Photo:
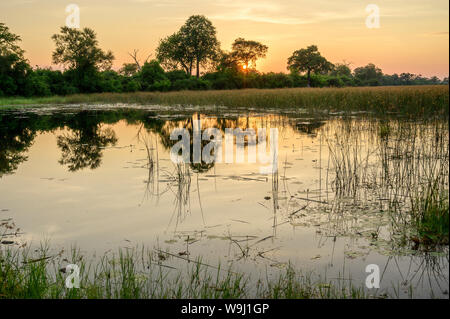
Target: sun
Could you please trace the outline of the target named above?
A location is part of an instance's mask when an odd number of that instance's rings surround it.
[[[245,65],[243,65],[243,69],[246,70],[247,68],[247,66]]]

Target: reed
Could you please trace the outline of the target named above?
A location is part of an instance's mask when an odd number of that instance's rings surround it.
[[[441,85],[431,86],[374,87],[328,88],[300,88],[278,89],[258,89],[207,91],[183,91],[163,93],[157,92],[115,93],[83,94],[37,98],[0,98],[0,106],[10,108],[24,107],[28,105],[51,104],[110,104],[171,105],[218,106],[245,108],[251,107],[255,108],[268,109],[291,108],[322,112],[350,112],[361,111],[381,114],[394,113],[417,116],[449,116],[449,87]]]
[[[43,245],[38,250],[10,248],[0,248],[0,298],[65,299],[137,299],[156,298],[160,299],[185,298],[199,299],[238,298],[346,298],[369,298],[362,288],[357,288],[348,283],[336,283],[296,271],[290,266],[285,270],[281,270],[277,279],[265,279],[253,280],[249,275],[237,272],[230,267],[226,269],[219,266],[215,267],[202,262],[201,258],[189,259],[185,269],[178,270],[165,264],[171,257],[177,256],[162,251],[137,247],[103,255],[99,258],[89,260],[82,255],[79,249],[72,247],[66,254],[62,252],[52,255],[48,245]],[[75,264],[79,266],[80,288],[66,288],[66,264]]]

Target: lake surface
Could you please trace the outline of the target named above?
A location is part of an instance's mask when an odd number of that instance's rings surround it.
[[[351,280],[356,286],[364,286],[367,264],[377,264],[381,272],[380,291],[403,297],[435,297],[448,298],[449,283],[448,246],[422,249],[409,240],[411,230],[406,225],[413,195],[430,176],[439,180],[441,190],[448,193],[448,121],[412,121],[400,118],[375,119],[361,113],[345,118],[338,114],[320,116],[289,110],[280,111],[232,110],[224,108],[169,108],[154,106],[128,108],[101,106],[64,106],[0,112],[0,220],[12,220],[21,231],[13,239],[16,245],[49,240],[55,250],[76,245],[86,252],[99,254],[122,247],[149,246],[194,258],[200,256],[209,264],[232,264],[238,269],[255,277],[273,276],[290,263],[294,268],[326,278]],[[199,119],[203,128],[278,129],[278,170],[270,174],[261,174],[261,163],[174,164],[169,151],[176,141],[169,140],[172,130],[182,126],[192,131],[193,123]],[[177,260],[166,264],[176,266],[184,262]]]

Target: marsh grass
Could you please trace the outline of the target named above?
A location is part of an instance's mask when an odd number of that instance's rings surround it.
[[[39,299],[43,298],[62,299],[120,299],[153,298],[162,299],[183,298],[204,299],[233,298],[284,298],[367,298],[368,296],[362,288],[357,288],[348,283],[337,282],[337,284],[295,271],[291,266],[280,272],[276,280],[262,279],[253,282],[249,275],[235,272],[231,267],[225,269],[220,266],[212,268],[199,258],[186,263],[184,269],[178,270],[163,264],[170,258],[170,254],[159,253],[155,255],[155,250],[150,250],[143,247],[124,250],[111,254],[105,254],[99,258],[87,260],[77,248],[72,247],[66,258],[63,251],[52,255],[48,245],[43,245],[38,250],[10,248],[0,248],[0,298],[28,298]],[[80,267],[80,288],[67,289],[65,283],[68,275],[65,271],[65,265],[74,263]]]
[[[244,108],[300,108],[311,112],[315,111],[326,112],[349,112],[358,111],[371,112],[379,114],[395,113],[414,116],[449,116],[449,86],[439,86],[375,87],[349,88],[304,88],[282,89],[254,89],[210,91],[184,91],[163,93],[155,92],[80,94],[74,95],[37,98],[0,98],[1,107],[15,108],[39,104],[114,104],[118,103],[148,105],[171,105],[220,106]]]
[[[448,194],[439,194],[439,190],[432,186],[429,186],[426,190],[426,194],[422,197],[417,198],[414,203],[412,212],[417,236],[412,237],[412,240],[417,244],[423,244],[427,246],[440,245],[449,245],[449,209]]]
[[[389,215],[389,224],[383,225],[389,227],[387,240],[396,242],[396,247],[405,246],[417,250],[433,251],[442,245],[449,245],[449,201],[448,197],[449,177],[449,149],[448,122],[431,120],[433,121],[374,120],[362,125],[357,121],[347,119],[328,140],[331,168],[334,178],[331,184],[337,200],[349,198],[355,203],[367,203],[369,198],[372,202],[371,211]],[[372,235],[377,241],[381,225]],[[340,214],[340,210],[336,208],[335,213]]]

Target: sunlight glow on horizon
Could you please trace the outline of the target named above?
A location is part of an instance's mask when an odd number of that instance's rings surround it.
[[[316,44],[324,57],[334,63],[350,62],[352,69],[372,62],[388,74],[407,72],[429,76],[447,77],[449,73],[449,25],[449,6],[447,1],[441,0],[430,1],[409,0],[365,2],[354,0],[340,2],[321,0],[312,1],[292,0],[271,1],[248,0],[244,3],[234,0],[99,0],[95,1],[83,0],[9,0],[0,2],[0,21],[6,23],[10,30],[22,37],[22,46],[32,66],[59,68],[51,63],[51,56],[55,46],[50,37],[64,25],[67,14],[64,8],[71,3],[79,4],[81,12],[81,27],[90,27],[96,31],[100,45],[105,50],[110,50],[115,54],[114,69],[119,69],[123,63],[131,63],[128,53],[138,48],[142,59],[152,52],[152,59],[160,39],[176,32],[190,15],[202,14],[211,20],[216,28],[222,49],[229,51],[234,40],[239,37],[259,41],[268,46],[269,50],[266,58],[257,60],[257,70],[264,72],[286,72],[287,59],[295,50]],[[367,14],[365,8],[368,3],[376,3],[380,8],[380,29],[369,29],[364,25]]]

